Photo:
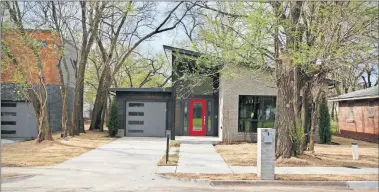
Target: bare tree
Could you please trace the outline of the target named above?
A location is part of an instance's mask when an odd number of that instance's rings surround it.
[[[120,38],[120,31],[125,27],[124,24],[130,14],[129,9],[121,14],[120,22],[116,22],[110,25],[103,21],[103,22],[109,29],[112,33],[109,35],[110,43],[109,45],[110,49],[107,49],[103,42],[103,38],[98,38],[98,47],[101,52],[104,69],[100,78],[92,116],[90,129],[101,129],[103,126],[102,114],[104,110],[104,103],[107,99],[108,90],[112,83],[112,79],[111,77],[118,73],[123,64],[142,42],[146,41],[157,34],[175,29],[187,14],[188,12],[194,5],[190,6],[186,6],[179,19],[173,22],[171,26],[166,27],[164,26],[169,25],[172,19],[181,5],[187,4],[183,2],[178,2],[168,13],[164,20],[155,25],[153,23],[145,24],[141,21],[150,20],[145,17],[138,18],[133,28],[128,30],[130,35],[122,36],[125,38]],[[122,46],[125,46],[125,52],[119,55],[118,58],[114,58],[113,52],[120,41]],[[143,31],[146,31],[146,27],[152,29],[151,31],[144,35],[140,34],[143,26],[145,27]],[[111,70],[111,65],[114,59],[115,60],[113,70]],[[142,6],[142,8],[138,11],[144,11],[147,7]],[[130,7],[134,4],[129,3],[127,7]],[[154,18],[151,22],[156,22]]]
[[[70,133],[70,135],[77,135],[81,132],[84,132],[83,108],[84,90],[84,75],[89,53],[91,50],[93,44],[97,38],[100,22],[105,8],[108,2],[97,2],[87,5],[87,2],[83,1],[80,4],[81,13],[82,31],[82,40],[79,59],[76,64],[76,79],[74,99],[74,107],[72,115],[72,120],[73,132]]]
[[[28,87],[27,92],[32,103],[34,108],[37,119],[38,127],[38,133],[36,141],[40,142],[44,140],[53,140],[49,123],[48,116],[49,112],[48,111],[47,92],[46,88],[45,79],[42,62],[38,46],[25,30],[22,15],[23,15],[22,10],[19,6],[19,2],[13,2],[7,1],[2,3],[4,3],[7,10],[9,12],[11,21],[15,24],[15,29],[13,32],[17,36],[21,37],[26,49],[30,49],[36,59],[37,74],[38,78],[37,88],[34,88],[33,82],[28,81],[32,72],[24,69],[26,67],[19,63],[17,56],[12,54],[10,50],[6,48],[3,49],[9,58],[19,71],[23,74],[26,79],[24,81]],[[3,48],[7,46],[7,44],[3,44]]]

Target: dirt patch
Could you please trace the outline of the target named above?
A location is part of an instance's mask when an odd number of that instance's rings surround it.
[[[379,161],[378,144],[333,136],[333,142],[340,145],[335,145],[315,144],[315,153],[306,152],[302,155],[288,159],[278,159],[276,162],[276,166],[331,166],[354,167],[379,167]],[[228,145],[224,144],[215,146],[218,153],[220,153],[228,165],[241,166],[256,166],[256,151],[257,149],[256,144],[250,143],[240,143],[236,144],[232,144]],[[358,142],[359,148],[359,155],[360,159],[357,161],[352,160],[351,142]]]
[[[378,175],[288,175],[284,175],[278,174],[275,176],[276,180],[295,181],[378,181]],[[256,174],[203,174],[181,173],[167,173],[165,174],[160,174],[160,175],[171,178],[194,179],[220,180],[256,180],[258,179]]]
[[[164,155],[163,156],[158,163],[158,166],[177,166],[179,158],[179,151],[181,143],[177,141],[172,141],[169,145],[170,152],[172,150],[176,151],[175,152],[174,154],[169,154],[167,164],[166,161],[166,154]]]
[[[181,143],[177,141],[172,141],[171,143],[170,141],[169,147],[180,147]]]
[[[47,166],[54,165],[60,163],[89,151],[111,141],[115,140],[117,138],[110,138],[107,131],[102,132],[96,131],[88,131],[84,134],[80,134],[80,136],[71,137],[66,140],[60,138],[60,133],[54,133],[53,135],[54,141],[44,141],[38,144],[35,140],[15,143],[13,143],[2,146],[2,156],[1,154],[2,162],[2,167],[24,167],[43,166]]]
[[[160,160],[158,164],[158,166],[177,166],[179,158],[179,154],[177,153],[175,154],[173,154],[169,155],[169,160],[166,164],[166,155],[163,156]]]

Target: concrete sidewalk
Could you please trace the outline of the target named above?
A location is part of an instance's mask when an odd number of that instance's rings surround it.
[[[193,173],[191,172],[200,173],[232,173],[232,171],[222,158],[220,154],[218,154],[212,144],[181,144],[180,149],[178,167],[175,169],[177,173]]]
[[[156,173],[212,173],[223,174],[234,173],[238,174],[249,173],[257,173],[257,166],[228,166],[221,156],[222,155],[218,154],[212,144],[181,144],[180,149],[178,166],[164,166],[158,167]],[[360,168],[338,167],[275,167],[275,174],[338,174],[342,175],[363,174],[379,174],[378,168]]]
[[[336,167],[275,167],[275,174],[325,174],[348,175],[354,175],[375,174],[379,174],[378,168],[358,168]],[[209,170],[203,170],[199,171],[196,169],[183,169],[179,166],[166,166],[157,168],[157,173],[218,173],[225,174],[232,173],[239,174],[250,173],[257,174],[257,166],[229,166],[229,170],[219,170],[212,172]],[[203,169],[207,169],[204,166]],[[179,172],[176,170],[182,170]]]

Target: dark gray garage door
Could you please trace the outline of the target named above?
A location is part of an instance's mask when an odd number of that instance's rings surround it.
[[[126,105],[126,136],[131,136],[152,137],[164,137],[166,133],[166,102],[143,102],[129,101]]]

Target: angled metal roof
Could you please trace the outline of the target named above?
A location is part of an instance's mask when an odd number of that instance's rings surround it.
[[[166,45],[163,45],[164,50],[169,50],[173,52],[176,52],[180,54],[184,54],[192,56],[199,57],[201,54],[198,52],[188,50],[180,48],[170,46]]]
[[[379,98],[379,86],[375,86],[369,88],[356,91],[345,94],[340,95],[336,97],[329,99],[331,101],[335,101],[352,100],[366,99],[375,98]]]
[[[112,92],[172,92],[172,88],[110,88],[109,91]]]

